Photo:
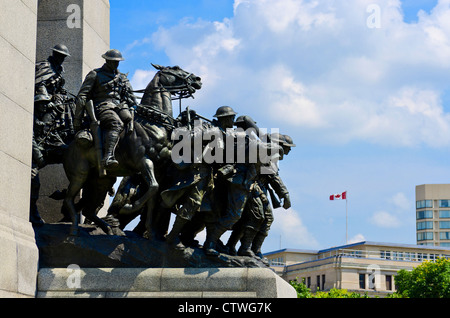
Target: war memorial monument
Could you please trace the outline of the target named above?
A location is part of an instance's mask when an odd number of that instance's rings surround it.
[[[143,61],[155,67],[156,74],[147,87],[134,88],[119,67],[126,56],[109,45],[109,0],[2,0],[0,4],[0,52],[7,62],[0,72],[0,205],[0,297],[72,297],[279,298],[296,298],[295,290],[271,270],[261,251],[273,220],[273,208],[290,208],[289,192],[278,173],[278,164],[296,146],[286,132],[268,132],[256,125],[257,118],[265,114],[238,114],[233,106],[222,106],[219,100],[210,117],[195,112],[195,107],[183,107],[183,100],[194,97],[198,91],[209,89],[199,76],[180,66],[157,65],[158,61]],[[131,230],[124,230],[136,217],[141,221]],[[206,241],[199,241],[197,234],[206,230]],[[230,239],[223,241],[223,233],[231,231]]]

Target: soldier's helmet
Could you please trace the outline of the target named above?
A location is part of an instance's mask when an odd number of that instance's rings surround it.
[[[115,49],[110,49],[112,50],[109,50],[104,54],[102,56],[105,60],[118,61],[124,61],[124,59],[121,52]]]
[[[283,144],[288,147],[295,147],[297,146],[293,143],[293,139],[289,136],[287,135],[283,135],[284,142]]]
[[[270,141],[273,143],[277,143],[282,146],[285,144],[285,141],[283,137],[280,133],[271,133],[270,136]]]
[[[66,56],[71,56],[67,47],[63,44],[59,44],[52,48],[53,53],[54,52],[56,52]]]
[[[239,116],[235,121],[236,124],[243,124],[250,121],[251,122],[255,124],[257,124],[257,122],[255,122],[251,117],[244,115],[246,116]]]
[[[217,118],[229,116],[234,116],[238,114],[229,106],[223,106],[218,108],[215,115],[213,116]]]
[[[46,102],[51,101],[51,97],[48,95],[47,91],[44,86],[39,86],[35,94],[34,102]]]

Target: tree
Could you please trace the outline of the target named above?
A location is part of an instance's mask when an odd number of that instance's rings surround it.
[[[297,298],[312,298],[312,296],[311,289],[307,287],[305,283],[303,282],[299,282],[297,277],[297,279],[290,281],[291,286],[293,286],[297,293]]]
[[[439,258],[435,261],[426,261],[411,271],[401,270],[398,273],[395,278],[397,287],[396,296],[415,298],[450,298],[450,260],[443,258]]]

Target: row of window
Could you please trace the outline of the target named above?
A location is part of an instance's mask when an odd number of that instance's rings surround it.
[[[421,230],[432,229],[435,227],[433,226],[434,222],[432,221],[426,221],[422,222],[418,222],[417,225],[417,230]],[[440,221],[439,224],[439,229],[450,229],[450,221]]]
[[[269,260],[269,265],[279,266],[283,266],[285,265],[284,258],[282,257],[277,257],[279,258],[274,258]]]
[[[416,209],[431,208],[433,208],[433,200],[419,200],[421,201],[416,201]],[[441,208],[446,208],[450,207],[450,200],[438,200],[438,207]]]
[[[361,273],[359,275],[359,288],[362,289],[367,289],[366,282],[366,277],[368,274],[368,280],[369,284],[368,289],[376,289],[376,279],[377,275]],[[385,282],[386,290],[388,291],[392,291],[393,286],[392,281],[392,275],[384,275],[385,277]],[[381,275],[377,276],[380,277],[380,276]]]
[[[416,216],[417,220],[424,219],[432,219],[433,217],[433,211],[429,210],[425,210],[421,211],[417,211],[416,213]],[[439,218],[450,218],[450,210],[442,210],[440,211],[439,212]]]
[[[391,251],[380,251],[381,257],[382,259],[391,260],[415,261],[431,260],[435,260],[439,257],[441,257],[450,258],[450,255],[444,255],[429,253],[406,252]]]
[[[417,239],[418,241],[425,240],[432,240],[434,239],[434,235],[433,232],[423,232],[421,233],[417,233]],[[439,236],[440,240],[450,240],[450,232],[439,232]],[[441,246],[448,246],[448,244],[441,243]]]
[[[323,275],[316,275],[316,285],[315,285],[318,291],[319,290],[324,291],[325,289],[325,285],[326,277],[323,273]],[[307,277],[300,278],[302,283],[306,285],[308,287],[306,288],[311,288],[311,276]]]

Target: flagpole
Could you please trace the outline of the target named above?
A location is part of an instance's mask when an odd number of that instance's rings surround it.
[[[346,198],[346,244],[348,244],[348,204],[347,195]]]

